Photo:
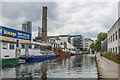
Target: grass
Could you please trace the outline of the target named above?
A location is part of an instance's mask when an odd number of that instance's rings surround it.
[[[107,53],[103,53],[103,55],[104,57],[117,63],[120,64],[120,54],[109,52],[105,52]]]

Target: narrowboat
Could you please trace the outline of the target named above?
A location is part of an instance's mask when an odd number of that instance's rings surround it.
[[[21,43],[21,50],[20,61],[25,60],[25,62],[33,62],[37,61],[44,60],[51,58],[56,57],[56,53],[55,55],[54,52],[52,50],[52,46],[50,44],[37,42],[32,42],[29,44],[25,44]]]

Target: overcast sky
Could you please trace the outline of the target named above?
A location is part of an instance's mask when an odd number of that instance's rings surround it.
[[[52,35],[71,34],[76,34],[91,38],[95,40],[97,38],[97,34],[100,32],[106,32],[110,29],[117,19],[118,17],[118,3],[116,2],[45,2],[47,3],[39,2],[5,2],[3,3],[2,4],[2,23],[0,22],[1,25],[8,26],[8,27],[20,30],[22,29],[22,24],[25,20],[29,20],[32,21],[32,25],[33,25],[32,29],[33,33],[33,36],[37,36],[37,26],[42,27],[42,6],[47,6],[48,8],[48,20],[47,18],[48,26],[48,35]]]

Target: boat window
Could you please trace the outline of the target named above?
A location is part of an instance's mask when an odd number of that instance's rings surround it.
[[[14,49],[14,45],[15,44],[11,43],[10,42],[9,49]]]
[[[2,48],[4,49],[8,49],[8,43],[4,42],[3,43]]]
[[[32,49],[32,44],[29,44],[29,49]]]
[[[25,48],[25,44],[21,44],[23,50]]]
[[[5,55],[4,57],[9,57],[9,55]]]
[[[34,49],[40,49],[40,45],[35,44],[34,47]]]

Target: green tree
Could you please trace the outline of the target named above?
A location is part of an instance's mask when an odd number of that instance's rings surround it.
[[[100,51],[101,49],[101,41],[102,41],[107,37],[107,33],[104,33],[100,32],[97,37],[97,39],[94,44],[94,47],[96,51]]]
[[[94,48],[94,44],[93,42],[90,46],[90,48]]]

